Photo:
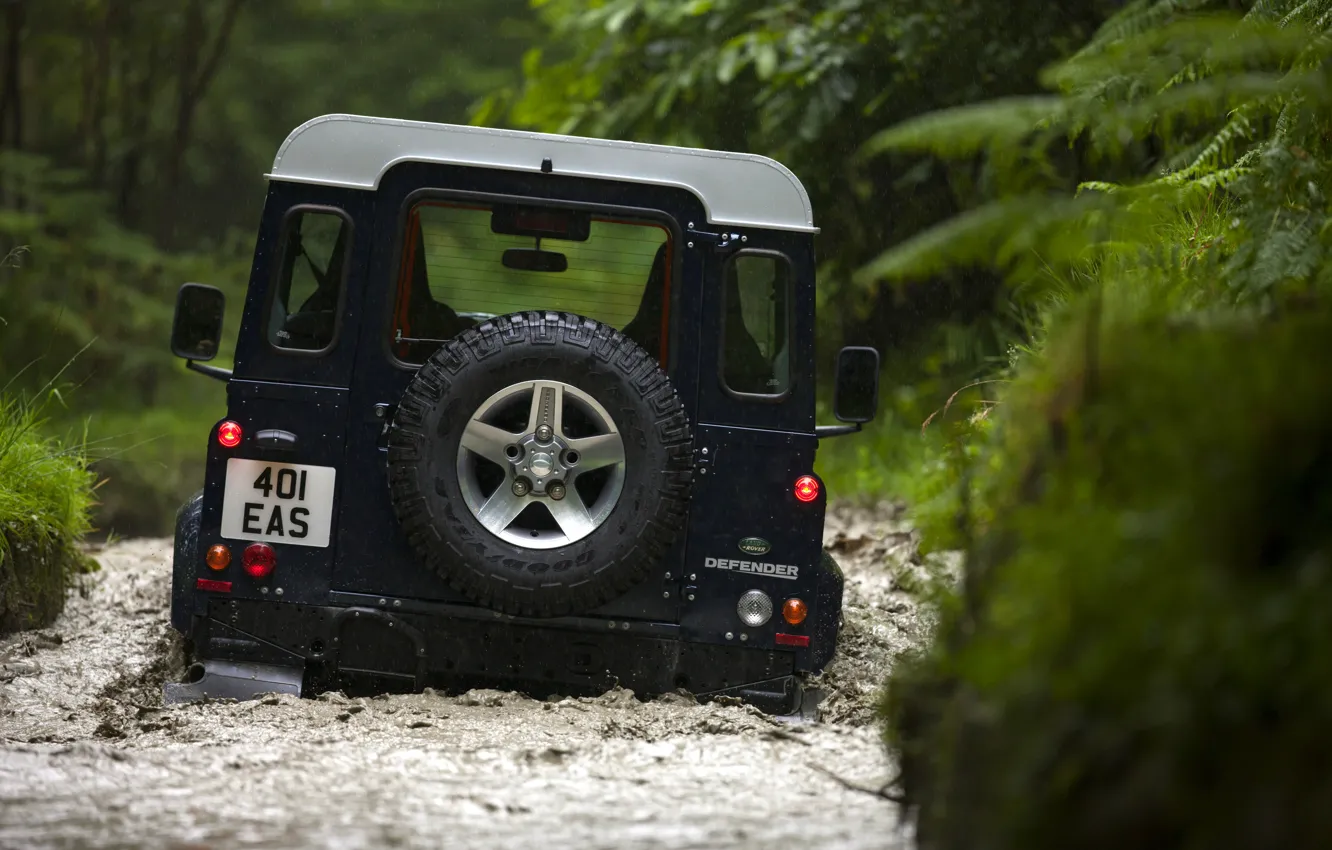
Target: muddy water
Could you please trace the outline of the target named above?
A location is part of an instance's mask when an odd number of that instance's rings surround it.
[[[160,682],[184,670],[180,644],[165,625],[170,541],[138,539],[97,553],[104,569],[87,579],[53,628],[0,641],[0,847],[518,847],[551,844],[573,848],[770,846],[797,840],[827,847],[908,847],[893,804],[835,780],[878,788],[892,771],[870,723],[875,693],[895,654],[922,638],[927,627],[908,589],[930,568],[915,555],[914,539],[886,505],[875,512],[837,509],[829,521],[826,543],[848,572],[844,639],[822,685],[829,690],[823,721],[804,724],[781,723],[743,705],[697,705],[682,695],[645,702],[622,690],[594,698],[538,700],[492,690],[348,700],[337,693],[306,701],[281,695],[250,702],[161,707]]]

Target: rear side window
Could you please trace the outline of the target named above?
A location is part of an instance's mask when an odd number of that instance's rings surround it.
[[[323,208],[298,208],[289,214],[285,222],[280,264],[277,275],[268,326],[268,340],[278,349],[318,351],[328,348],[334,340],[350,245],[351,223],[341,211]]]
[[[723,276],[723,293],[724,313],[721,366],[724,385],[733,392],[780,397],[786,393],[790,384],[790,345],[792,274],[789,262],[783,255],[767,253],[741,253],[731,258],[726,264]]]
[[[411,364],[425,360],[446,340],[492,317],[527,310],[568,311],[610,324],[664,363],[671,273],[671,233],[659,223],[554,207],[430,201],[415,205],[408,214],[391,343],[398,358]]]

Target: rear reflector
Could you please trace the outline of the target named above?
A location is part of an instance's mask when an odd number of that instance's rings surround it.
[[[775,642],[779,645],[801,647],[808,647],[810,643],[810,637],[805,635],[797,635],[781,633],[775,634]]]
[[[228,581],[222,581],[199,578],[196,582],[196,589],[213,592],[222,592],[227,593],[231,592],[232,583]]]

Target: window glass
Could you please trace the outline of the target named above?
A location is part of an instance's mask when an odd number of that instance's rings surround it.
[[[437,202],[418,204],[408,216],[393,332],[394,349],[401,360],[420,363],[451,337],[494,316],[529,310],[567,311],[601,321],[620,330],[664,362],[666,350],[664,332],[670,285],[670,233],[660,224],[607,217],[560,208]]]
[[[269,340],[275,347],[297,350],[323,350],[332,343],[345,275],[345,269],[349,246],[350,224],[342,215],[332,211],[298,210],[287,218],[281,261],[269,323]]]
[[[784,257],[770,254],[744,253],[728,260],[723,277],[725,310],[723,334],[722,370],[725,385],[734,392],[781,396],[789,387],[790,357],[789,334],[790,325],[791,273],[789,263]]]

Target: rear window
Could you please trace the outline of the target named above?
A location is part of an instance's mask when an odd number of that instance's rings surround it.
[[[667,307],[669,300],[671,245],[670,232],[660,223],[611,217],[555,207],[468,204],[431,201],[416,205],[408,216],[392,334],[395,354],[405,362],[421,362],[457,333],[495,316],[527,310],[556,310],[580,314],[617,328],[665,363]]]

